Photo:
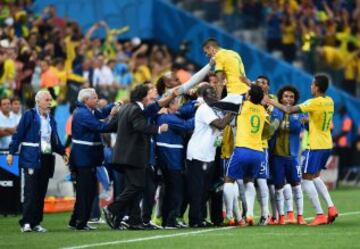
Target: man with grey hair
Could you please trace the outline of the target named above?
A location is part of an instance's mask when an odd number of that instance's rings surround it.
[[[87,224],[90,217],[91,209],[93,201],[97,192],[97,188],[96,167],[102,164],[104,157],[103,150],[103,146],[100,135],[108,130],[110,124],[99,120],[107,118],[110,115],[115,115],[118,109],[114,104],[110,104],[101,109],[97,109],[98,97],[94,88],[83,88],[78,94],[78,103],[73,115],[72,128],[72,148],[70,156],[70,167],[75,171],[76,179],[76,200],[74,210],[69,223],[70,228],[78,230],[91,230],[96,229]]]
[[[23,207],[22,212],[23,216],[20,222],[22,232],[46,232],[47,230],[40,225],[43,218],[44,199],[46,194],[49,180],[53,175],[55,164],[55,156],[51,153],[55,152],[63,156],[66,164],[68,160],[64,148],[60,141],[57,131],[55,119],[50,114],[50,107],[52,98],[49,92],[44,90],[38,92],[35,97],[36,107],[25,112],[21,118],[9,147],[9,153],[7,157],[7,162],[10,167],[13,163],[13,155],[20,149],[19,164],[21,169],[24,185],[23,191],[24,195]]]

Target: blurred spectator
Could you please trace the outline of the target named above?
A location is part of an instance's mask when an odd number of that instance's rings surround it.
[[[351,153],[351,149],[353,138],[353,131],[354,123],[345,106],[342,106],[339,111],[339,115],[341,119],[341,128],[340,133],[335,136],[334,139],[335,145],[335,149],[337,153],[339,156],[339,167],[340,179],[343,177],[347,167],[353,166],[351,164],[351,156],[349,156]]]
[[[5,97],[0,99],[0,150],[7,150],[9,149],[9,145],[11,141],[11,136],[15,133],[18,122],[18,120],[16,116],[12,115],[11,110],[11,103],[9,98]]]

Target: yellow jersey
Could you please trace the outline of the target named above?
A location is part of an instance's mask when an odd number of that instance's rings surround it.
[[[235,146],[238,147],[244,147],[255,150],[259,151],[263,151],[262,140],[262,134],[266,117],[266,111],[264,107],[260,104],[254,104],[249,101],[244,101],[241,111],[237,118],[237,126]]]
[[[239,94],[245,94],[248,90],[248,85],[241,81],[240,77],[245,76],[245,71],[243,63],[241,58],[239,54],[231,50],[221,49],[215,54],[214,59],[216,63],[215,72],[219,72],[221,71],[225,73],[227,91],[228,93]]]
[[[303,103],[299,105],[300,110],[305,113],[309,113],[309,146],[310,150],[325,149],[331,149],[333,146],[330,127],[334,111],[334,103],[331,97],[325,96],[321,96],[314,98],[310,99]]]

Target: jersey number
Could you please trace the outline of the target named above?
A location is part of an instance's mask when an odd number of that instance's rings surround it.
[[[330,127],[331,122],[333,114],[334,113],[330,111],[328,112],[323,112],[323,118],[322,127],[322,131],[328,131]]]
[[[251,133],[257,133],[259,131],[260,127],[260,117],[257,115],[252,115],[250,118],[251,129]]]

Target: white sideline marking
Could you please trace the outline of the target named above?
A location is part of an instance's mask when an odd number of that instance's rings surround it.
[[[226,230],[235,228],[237,227],[223,227],[221,228],[206,229],[202,230],[189,232],[176,233],[174,234],[162,235],[150,236],[148,237],[138,238],[126,240],[120,240],[105,242],[89,244],[79,245],[80,246],[63,247],[59,249],[79,249],[97,247],[106,246],[108,245],[123,244],[152,240],[170,238],[184,236],[189,235],[206,233],[216,231]],[[355,212],[340,213],[339,217],[343,216],[354,215],[359,215],[360,211],[353,211]],[[306,220],[310,220],[314,218],[313,217],[308,217],[304,219]]]

